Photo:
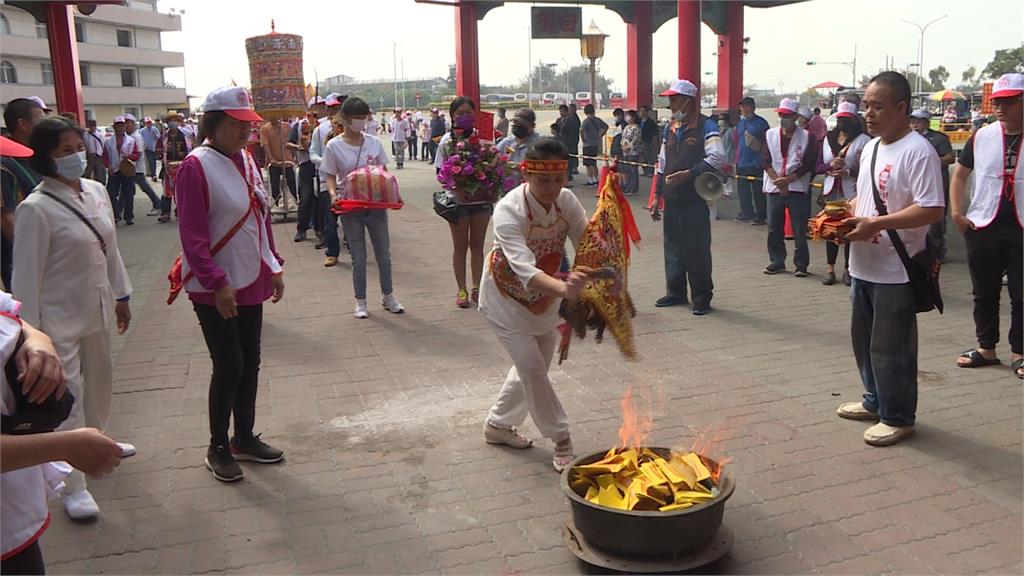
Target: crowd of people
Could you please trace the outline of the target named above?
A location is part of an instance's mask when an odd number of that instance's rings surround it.
[[[269,222],[282,177],[300,204],[295,242],[303,242],[313,227],[327,267],[336,265],[344,244],[351,258],[355,317],[369,317],[366,270],[368,238],[377,262],[382,308],[397,315],[406,311],[394,294],[387,207],[370,202],[353,211],[336,207],[358,198],[351,175],[370,168],[383,175],[390,160],[382,141],[389,133],[396,168],[408,159],[434,163],[436,170],[479,133],[476,101],[457,96],[445,112],[394,111],[385,128],[362,98],[333,94],[312,100],[305,118],[292,122],[257,115],[244,88],[229,87],[208,94],[198,127],[174,112],[140,124],[131,115],[115,118],[112,135],[99,134],[93,121],[86,130],[32,98],[10,101],[3,114],[10,138],[2,138],[2,221],[4,293],[0,293],[0,361],[18,366],[3,376],[3,571],[37,572],[43,563],[37,540],[46,524],[46,493],[63,481],[63,506],[71,518],[95,518],[100,512],[83,475],[106,473],[136,449],[102,435],[109,418],[113,377],[111,329],[124,333],[131,325],[131,284],[118,248],[117,224],[132,225],[135,186],[142,187],[163,222],[175,211],[183,255],[172,271],[172,296],[187,293],[212,361],[209,395],[210,441],[204,462],[217,480],[234,483],[244,477],[239,461],[272,464],[285,455],[255,432],[264,302],[284,298],[284,266]],[[696,182],[705,175],[734,180],[741,207],[736,222],[767,225],[767,275],[786,271],[785,219],[789,213],[794,235],[794,276],[808,276],[807,221],[812,212],[812,177],[823,174],[821,202],[847,201],[853,214],[843,221],[844,282],[850,286],[852,348],[864,389],[863,400],[840,405],[838,417],[875,423],[863,433],[869,445],[891,445],[913,435],[917,400],[917,313],[942,304],[923,292],[909,257],[942,256],[945,214],[965,237],[973,291],[977,345],[958,357],[956,365],[969,368],[998,364],[999,302],[1005,275],[1010,295],[1011,323],[1008,335],[1014,376],[1024,378],[1022,332],[1022,223],[1024,219],[1024,176],[1019,160],[1024,104],[1024,74],[1007,74],[996,82],[992,97],[998,123],[978,129],[956,160],[943,134],[930,130],[928,110],[912,110],[910,85],[901,74],[885,71],[872,79],[863,98],[838,103],[832,123],[788,98],[778,103],[779,126],[771,127],[748,97],[739,101],[739,121],[701,114],[699,89],[681,78],[660,95],[668,99],[669,121],[660,127],[647,107],[617,112],[610,127],[586,106],[583,121],[566,105],[548,138],[538,134],[534,109],[499,114],[499,148],[521,167],[500,199],[475,198],[450,185],[434,196],[435,209],[450,228],[457,308],[478,306],[513,363],[483,426],[484,441],[524,449],[533,443],[517,430],[528,414],[555,446],[551,464],[561,471],[574,457],[568,419],[548,374],[557,339],[559,301],[578,297],[594,270],[567,267],[565,242],[579,243],[588,219],[583,206],[568,185],[581,158],[589,185],[597,185],[596,147],[611,132],[614,154],[626,161],[622,189],[636,195],[641,172],[654,168],[649,214],[664,227],[666,294],[655,303],[659,309],[689,304],[696,317],[712,313],[711,205],[697,193]],[[31,436],[10,436],[5,423],[22,416],[30,403],[57,414],[55,426]],[[839,245],[828,245],[825,284],[836,284]],[[148,183],[162,177],[164,197],[157,196]],[[75,467],[73,473],[48,463],[62,458]],[[484,251],[487,228],[493,229],[494,248]],[[969,202],[965,191],[971,174],[975,189]],[[957,163],[951,181],[945,167]]]

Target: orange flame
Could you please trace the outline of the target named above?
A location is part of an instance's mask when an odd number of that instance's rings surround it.
[[[711,474],[711,478],[715,485],[717,485],[721,476],[724,465],[730,462],[732,458],[724,457],[712,459],[711,454],[719,448],[722,439],[721,431],[715,431],[709,439],[708,435],[702,432],[695,438],[691,446],[690,451],[697,453],[701,459],[708,468]]]
[[[653,427],[651,398],[640,394],[638,399],[642,405],[638,406],[634,396],[633,386],[630,384],[620,402],[623,415],[623,420],[618,433],[620,440],[620,447],[624,449],[644,447]]]

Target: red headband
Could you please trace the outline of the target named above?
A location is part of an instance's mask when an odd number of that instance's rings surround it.
[[[521,164],[521,169],[529,173],[566,173],[568,169],[568,160],[532,160],[526,159]]]

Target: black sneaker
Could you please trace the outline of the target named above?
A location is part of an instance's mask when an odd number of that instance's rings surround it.
[[[281,461],[284,457],[283,451],[273,447],[260,440],[260,434],[244,439],[237,437],[232,438],[230,445],[231,452],[235,459],[242,461],[246,461],[262,463],[276,463]]]
[[[777,274],[777,273],[785,271],[785,265],[779,265],[772,263],[763,270],[764,274],[771,275]]]
[[[667,295],[656,301],[655,306],[659,308],[688,304],[688,300],[685,296]]]
[[[845,286],[851,286],[852,282],[852,278],[848,271],[843,273],[843,282]]]
[[[293,239],[294,242],[302,242],[306,240],[307,238],[307,232],[303,231],[301,232],[297,232]]]
[[[232,456],[231,451],[227,445],[219,445],[209,447],[205,461],[206,466],[217,480],[224,482],[235,482],[240,480],[244,477],[241,468]]]

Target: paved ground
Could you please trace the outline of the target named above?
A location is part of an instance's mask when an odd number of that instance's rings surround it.
[[[310,243],[292,244],[293,223],[274,228],[287,267],[287,298],[266,310],[257,429],[288,453],[284,465],[245,465],[246,480],[230,486],[215,481],[201,464],[208,438],[206,399],[210,365],[195,317],[184,299],[166,307],[166,271],[177,250],[176,229],[141,216],[133,228],[119,228],[120,244],[135,286],[133,328],[116,342],[116,376],[111,435],[136,444],[140,452],[108,478],[90,483],[104,514],[96,524],[74,525],[55,506],[52,526],[42,541],[51,573],[418,573],[511,574],[588,572],[561,544],[558,530],[568,520],[568,507],[550,463],[550,442],[523,452],[489,447],[481,440],[480,425],[510,362],[478,312],[454,308],[447,227],[430,211],[431,170],[413,162],[400,175],[408,206],[391,219],[396,291],[409,313],[396,317],[381,310],[371,281],[372,318],[353,319],[349,266],[326,269]],[[698,432],[718,432],[738,485],[724,518],[737,535],[730,555],[705,570],[715,573],[1022,573],[1022,387],[1006,365],[969,371],[954,367],[954,356],[972,344],[969,283],[958,236],[943,276],[947,313],[920,316],[920,405],[917,437],[894,448],[870,448],[860,438],[865,425],[835,418],[834,406],[861,395],[848,338],[849,302],[844,286],[822,287],[820,277],[764,276],[766,230],[722,220],[714,223],[715,313],[698,319],[684,309],[655,310],[653,302],[663,291],[660,229],[646,218],[638,219],[645,240],[631,271],[631,290],[640,310],[635,323],[642,356],[638,362],[625,362],[610,343],[574,342],[570,359],[553,374],[570,417],[578,452],[604,450],[617,442],[620,397],[628,383],[650,384],[659,396],[652,444],[688,446]],[[824,247],[813,244],[812,273],[824,271]],[[589,210],[595,202],[589,189],[577,190]],[[735,202],[726,201],[722,213],[735,213]]]

